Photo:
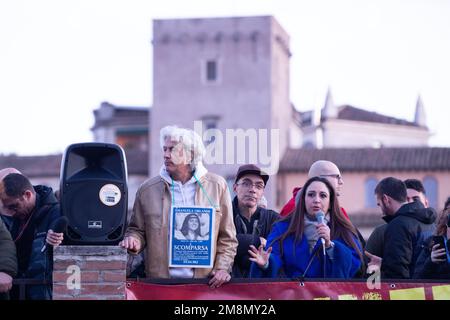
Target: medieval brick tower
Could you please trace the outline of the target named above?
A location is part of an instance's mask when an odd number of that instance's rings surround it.
[[[159,130],[166,125],[176,125],[193,129],[203,134],[203,139],[208,145],[210,160],[205,161],[205,166],[211,171],[223,175],[230,184],[240,164],[247,163],[257,163],[273,174],[289,142],[288,134],[292,119],[292,109],[289,96],[289,36],[272,16],[253,17],[153,20],[153,105],[150,118],[150,176],[158,175],[162,162],[162,153],[160,149]],[[265,193],[270,206],[274,205],[276,186],[276,177],[272,175]],[[205,133],[208,128],[210,133],[220,133],[216,135]]]

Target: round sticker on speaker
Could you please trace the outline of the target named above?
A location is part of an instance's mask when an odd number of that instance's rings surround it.
[[[105,205],[108,206],[113,206],[118,204],[121,198],[121,192],[119,188],[116,185],[112,184],[106,184],[100,189],[99,194],[100,201]]]

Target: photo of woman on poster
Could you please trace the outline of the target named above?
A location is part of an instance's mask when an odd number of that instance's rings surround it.
[[[202,236],[201,231],[201,224],[200,219],[197,214],[192,213],[187,215],[184,219],[183,223],[180,230],[175,231],[175,238],[179,240],[208,240],[208,236]]]

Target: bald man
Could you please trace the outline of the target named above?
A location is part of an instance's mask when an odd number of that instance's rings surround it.
[[[344,183],[342,176],[339,169],[333,162],[324,160],[318,160],[312,164],[309,170],[308,174],[308,178],[310,178],[318,176],[326,178],[330,182],[334,188],[336,192],[337,196],[339,196],[342,190],[342,187]],[[282,209],[280,213],[281,216],[286,216],[293,212],[295,208],[296,196],[299,195],[299,191],[302,187],[296,187],[293,191],[293,196],[288,202]],[[346,212],[342,209],[343,214],[348,217]]]
[[[338,196],[340,195],[341,189],[344,183],[339,169],[333,162],[324,160],[320,160],[315,162],[311,165],[308,175],[309,179],[310,178],[318,176],[326,178],[334,187]]]

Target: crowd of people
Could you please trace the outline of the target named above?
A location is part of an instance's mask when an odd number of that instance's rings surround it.
[[[425,190],[421,182],[413,177],[404,181],[388,176],[377,184],[374,195],[386,223],[376,228],[366,242],[359,231],[352,223],[339,198],[344,186],[344,180],[338,167],[330,161],[320,160],[311,164],[307,182],[293,190],[293,196],[279,213],[268,208],[263,194],[270,176],[254,164],[243,165],[238,169],[233,186],[234,200],[224,178],[209,171],[203,164],[205,148],[201,138],[192,130],[170,126],[161,129],[160,138],[163,162],[159,175],[144,182],[137,191],[132,214],[124,237],[119,245],[127,249],[131,256],[140,255],[144,258],[140,277],[184,279],[205,278],[211,288],[220,287],[234,278],[324,278],[341,279],[364,278],[373,272],[381,272],[381,279],[450,279],[449,239],[450,235],[450,198],[446,200],[444,210],[438,214],[435,209],[429,207]],[[62,243],[65,234],[51,231],[51,225],[61,214],[58,201],[50,187],[32,185],[28,178],[15,169],[7,168],[0,171],[0,297],[18,298],[13,285],[13,278],[47,280],[46,284],[30,286],[26,293],[26,299],[51,299],[52,250],[42,250],[46,243],[54,247]],[[171,224],[170,213],[174,206],[214,208],[214,224],[206,231],[201,228],[202,222],[197,214],[188,214],[175,233],[175,238],[187,241],[213,241],[213,266],[199,268],[194,265],[175,267],[170,265],[169,252]]]

